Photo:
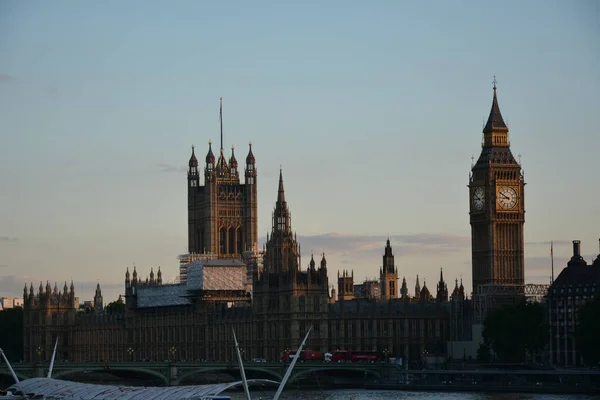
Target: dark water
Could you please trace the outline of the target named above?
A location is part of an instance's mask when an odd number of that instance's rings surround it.
[[[439,399],[450,400],[583,400],[600,399],[600,396],[570,395],[526,394],[508,394],[462,393],[454,392],[450,393],[434,392],[387,391],[381,390],[341,389],[339,390],[308,390],[299,391],[289,390],[284,392],[280,398],[282,400],[365,400],[371,399],[376,400],[400,399],[405,400],[435,400]],[[256,389],[251,389],[252,400],[265,399],[273,399],[274,391],[266,391],[262,392]],[[238,392],[233,393],[227,393],[232,399],[239,400],[246,400],[244,393]]]

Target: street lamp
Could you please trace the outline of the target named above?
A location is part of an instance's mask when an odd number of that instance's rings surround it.
[[[133,361],[133,357],[134,351],[130,346],[127,350],[128,355],[129,353],[130,361]]]
[[[42,350],[41,346],[37,346],[36,351],[37,357],[37,361],[40,362],[41,360],[41,354]]]
[[[169,350],[169,351],[171,355],[171,359],[174,361],[175,361],[175,357],[177,350],[175,346],[172,346]]]
[[[244,349],[240,347],[239,350],[240,354],[240,358],[243,360]]]
[[[388,363],[388,357],[389,351],[386,347],[383,351],[384,357],[384,362]]]

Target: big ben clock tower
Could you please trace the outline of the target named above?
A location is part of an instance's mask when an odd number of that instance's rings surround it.
[[[484,287],[522,287],[524,283],[524,238],[523,231],[525,219],[524,198],[524,181],[521,166],[515,159],[510,149],[509,130],[502,117],[498,103],[496,89],[496,81],[494,78],[492,107],[486,124],[483,130],[483,141],[481,153],[470,174],[469,187],[470,217],[472,244],[472,267],[473,293],[477,294]]]

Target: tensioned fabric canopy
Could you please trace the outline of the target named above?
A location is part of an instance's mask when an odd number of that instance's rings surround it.
[[[49,398],[56,398],[86,400],[158,400],[201,399],[208,396],[216,396],[228,389],[241,385],[242,381],[227,383],[188,386],[166,387],[147,387],[115,386],[80,383],[48,378],[32,378],[13,384],[8,390],[18,395],[37,396],[43,396]],[[264,379],[251,379],[247,381],[249,385],[265,384],[277,386],[278,382]]]

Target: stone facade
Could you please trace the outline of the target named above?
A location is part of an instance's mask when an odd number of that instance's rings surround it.
[[[472,167],[469,179],[470,218],[472,245],[472,273],[473,295],[480,297],[479,301],[491,307],[514,302],[520,297],[524,284],[524,237],[523,232],[525,220],[524,178],[520,163],[516,160],[511,151],[508,128],[504,121],[498,104],[495,80],[492,106],[488,119],[483,131],[482,151],[477,161]],[[515,295],[507,296],[494,296],[499,291],[497,287],[514,288]]]
[[[188,249],[189,253],[214,254],[224,258],[239,257],[246,251],[256,251],[258,243],[257,173],[255,159],[250,143],[244,171],[245,182],[241,183],[238,163],[232,147],[231,156],[227,162],[222,146],[217,161],[212,151],[212,145],[209,141],[209,147],[204,170],[204,185],[200,185],[200,175],[194,147],[188,165]]]
[[[78,312],[73,287],[61,293],[40,287],[38,295],[34,295],[32,287],[24,292],[25,361],[48,360],[56,337],[61,358],[74,361],[97,360],[234,360],[232,328],[236,333],[246,359],[259,357],[274,361],[279,360],[281,351],[297,348],[308,328],[313,327],[307,347],[318,351],[367,350],[401,358],[410,366],[418,365],[425,354],[445,355],[448,340],[469,340],[474,306],[457,280],[451,296],[441,270],[434,294],[417,276],[413,297],[409,293],[406,278],[398,288],[398,271],[389,239],[385,246],[378,284],[379,295],[355,298],[353,271],[338,271],[337,290],[329,292],[328,267],[325,254],[317,261],[312,255],[306,266],[302,265],[300,246],[293,231],[281,171],[270,233],[262,251],[257,250],[257,178],[256,161],[250,145],[244,168],[245,182],[241,183],[233,148],[228,162],[222,148],[216,160],[210,142],[204,169],[204,187],[200,183],[200,175],[194,147],[188,165],[188,257],[219,261],[245,261],[253,266],[248,271],[251,290],[200,290],[186,278],[176,284],[163,284],[160,269],[155,278],[153,269],[145,282],[138,278],[137,268],[125,274],[125,304],[123,313],[109,314],[100,306],[101,294],[98,285],[96,307],[89,313]],[[523,174],[510,151],[507,129],[500,114],[494,86],[492,111],[484,132],[484,147],[470,179],[474,287],[487,284],[523,284],[523,225],[524,221]],[[503,192],[505,187],[514,190],[517,197],[506,200],[513,191]]]
[[[387,355],[400,357],[416,366],[424,354],[445,354],[445,343],[461,331],[453,325],[465,323],[462,316],[453,315],[453,310],[462,310],[467,303],[463,289],[456,287],[450,302],[444,296],[445,283],[441,274],[437,299],[431,295],[426,285],[413,297],[370,299],[353,297],[353,273],[344,272],[338,280],[341,296],[337,302],[330,298],[326,258],[323,254],[318,264],[312,256],[306,269],[301,268],[300,249],[292,230],[290,214],[285,197],[282,173],[280,179],[271,232],[265,246],[263,271],[256,269],[253,278],[253,299],[244,291],[204,291],[194,289],[189,281],[177,284],[163,284],[160,272],[142,282],[135,267],[131,276],[127,269],[125,279],[126,305],[124,314],[109,315],[97,309],[92,313],[77,313],[77,305],[67,302],[74,294],[62,295],[62,308],[48,306],[44,291],[32,302],[26,303],[26,361],[49,358],[55,337],[59,338],[59,353],[62,358],[74,361],[97,360],[163,360],[167,359],[224,361],[234,359],[231,330],[235,329],[246,359],[261,357],[276,362],[284,349],[296,349],[307,329],[313,326],[307,347],[320,351],[332,351],[337,349],[378,351]],[[36,356],[36,345],[43,349]],[[391,252],[391,245],[387,242],[386,251]],[[226,260],[215,260],[206,262],[222,263]],[[37,343],[37,336],[45,338]]]

